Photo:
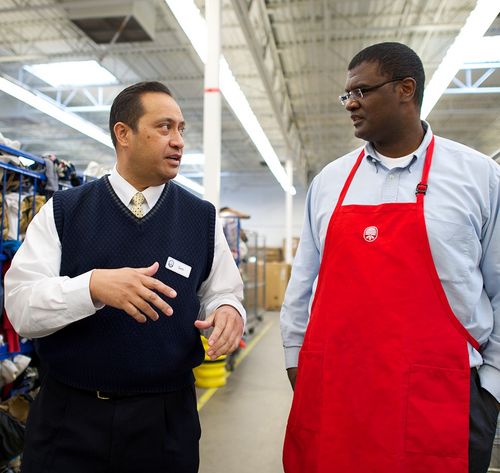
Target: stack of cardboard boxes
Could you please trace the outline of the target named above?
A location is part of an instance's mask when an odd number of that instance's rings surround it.
[[[266,262],[266,279],[265,302],[265,309],[271,311],[280,310],[284,297],[285,292],[290,276],[290,265],[284,262]]]
[[[266,262],[265,269],[266,279],[265,306],[266,310],[273,311],[280,310],[291,273],[291,265],[284,262],[284,257],[285,251],[284,247],[266,247]],[[295,255],[298,243],[298,238],[294,238],[292,245],[292,254]]]

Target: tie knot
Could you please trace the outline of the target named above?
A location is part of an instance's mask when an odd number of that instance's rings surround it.
[[[146,201],[144,196],[141,192],[138,192],[132,197],[131,202],[131,210],[134,215],[139,218],[141,218],[145,215],[142,208],[142,204]]]
[[[141,192],[137,192],[132,198],[131,201],[132,205],[136,205],[138,206],[142,205],[145,201],[145,197],[144,196]]]

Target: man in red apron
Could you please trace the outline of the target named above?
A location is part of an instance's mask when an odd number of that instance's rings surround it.
[[[412,49],[398,43],[381,43],[365,49],[355,56],[348,67],[346,91],[340,98],[353,123],[355,136],[366,141],[367,145],[329,164],[314,180],[308,193],[304,228],[281,315],[287,369],[295,393],[284,444],[285,473],[483,473],[487,472],[496,427],[500,390],[500,167],[488,157],[457,143],[434,136],[428,123],[419,120],[425,79],[421,61]]]

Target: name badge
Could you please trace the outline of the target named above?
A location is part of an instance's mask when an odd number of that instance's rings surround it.
[[[170,270],[186,278],[190,277],[190,273],[192,268],[188,265],[177,260],[171,257],[168,257],[165,267]]]

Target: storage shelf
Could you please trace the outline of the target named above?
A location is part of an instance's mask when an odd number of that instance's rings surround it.
[[[19,167],[11,164],[0,161],[0,167],[4,168],[5,169],[10,170],[16,173],[25,175],[44,181],[46,180],[46,175],[42,173],[40,173],[24,168]]]
[[[0,144],[0,151],[4,151],[3,152],[13,156],[23,157],[32,160],[41,164],[45,165],[45,163],[44,159],[40,157],[24,151],[9,147],[3,144]]]

